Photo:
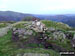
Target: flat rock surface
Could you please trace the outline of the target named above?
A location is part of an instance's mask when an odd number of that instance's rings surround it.
[[[49,54],[45,54],[39,53],[25,53],[23,54],[17,54],[17,56],[51,56]]]

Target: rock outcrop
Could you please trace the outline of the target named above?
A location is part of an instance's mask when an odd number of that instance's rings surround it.
[[[26,46],[23,45],[26,45],[26,44],[36,44],[38,45],[40,44],[44,46],[44,48],[49,49],[49,46],[52,49],[56,51],[58,50],[58,51],[65,51],[66,49],[58,45],[52,43],[48,43],[47,40],[51,41],[51,40],[58,41],[59,40],[59,42],[65,42],[65,43],[68,43],[66,42],[66,39],[68,39],[71,40],[72,37],[72,34],[70,34],[68,33],[66,34],[66,33],[60,30],[57,30],[57,29],[51,27],[51,28],[47,28],[46,26],[44,26],[42,28],[40,28],[41,26],[34,23],[34,24],[24,24],[25,26],[24,28],[16,28],[16,29],[13,29],[12,33],[13,32],[13,34],[12,34],[13,36],[12,36],[12,40],[15,40],[16,42],[19,42],[23,44],[19,46],[23,46],[23,48],[27,48]],[[28,48],[34,48],[34,47],[28,47]],[[43,24],[41,24],[42,26]],[[69,39],[69,37],[71,38]],[[41,22],[39,24],[40,24]],[[68,37],[68,38],[67,38]],[[23,41],[23,42],[22,42]],[[72,42],[73,43],[73,42]],[[39,47],[39,46],[38,46]],[[57,49],[56,49],[57,48]]]
[[[39,53],[24,53],[22,54],[18,54],[15,56],[51,56],[49,54],[45,54]]]

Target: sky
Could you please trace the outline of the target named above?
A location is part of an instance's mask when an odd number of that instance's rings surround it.
[[[75,0],[0,0],[0,11],[12,11],[25,13],[38,14],[75,14]]]

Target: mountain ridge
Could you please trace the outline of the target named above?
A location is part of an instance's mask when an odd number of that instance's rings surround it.
[[[75,27],[75,14],[62,14],[58,15],[60,14],[56,15],[50,15],[52,14],[48,15],[44,15],[32,14],[23,13],[11,11],[0,11],[0,21],[20,21],[27,16],[39,17],[37,18],[44,20],[49,20],[58,22],[62,22],[69,25],[70,26]]]

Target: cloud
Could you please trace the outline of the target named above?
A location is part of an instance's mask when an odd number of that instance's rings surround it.
[[[10,10],[23,12],[36,13],[40,13],[50,11],[50,12],[59,11],[59,12],[62,11],[66,11],[64,10],[68,11],[66,10],[72,11],[73,10],[74,12],[75,6],[75,0],[0,0],[0,10]]]
[[[0,6],[0,10],[6,10],[7,8],[7,4],[8,0],[1,0]]]

